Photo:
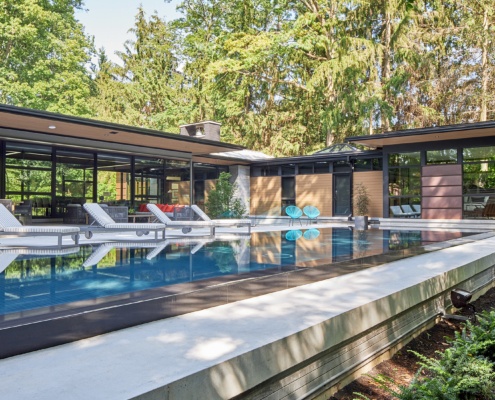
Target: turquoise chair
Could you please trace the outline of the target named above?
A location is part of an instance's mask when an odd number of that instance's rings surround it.
[[[300,220],[299,221],[302,227],[302,223],[300,219],[303,213],[301,209],[299,207],[291,205],[292,206],[287,206],[285,210],[286,213],[290,218],[289,226],[294,224],[295,219],[296,220]]]
[[[303,236],[303,234],[301,230],[291,230],[287,232],[285,236],[287,240],[292,241],[293,241],[297,240]]]
[[[317,207],[313,206],[306,206],[303,208],[303,212],[308,218],[308,224],[310,224],[313,220],[316,221],[318,216],[320,215],[320,212]]]

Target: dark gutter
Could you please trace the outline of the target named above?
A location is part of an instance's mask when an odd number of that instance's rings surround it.
[[[359,141],[359,142],[368,140],[392,138],[399,137],[423,135],[428,134],[445,133],[458,131],[475,130],[480,129],[495,128],[495,121],[484,121],[475,123],[447,125],[435,127],[409,129],[387,132],[387,133],[362,136],[348,137],[343,141],[347,143]]]
[[[69,116],[62,114],[55,113],[2,104],[0,104],[0,112],[3,112],[16,115],[34,117],[43,119],[47,119],[79,125],[107,129],[116,131],[120,130],[132,133],[169,139],[174,140],[204,144],[236,150],[242,150],[246,148],[238,145],[204,139],[194,138],[188,136],[154,130],[146,128],[141,128],[127,125],[111,123],[87,118]]]

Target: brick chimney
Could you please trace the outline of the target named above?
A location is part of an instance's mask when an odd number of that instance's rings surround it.
[[[213,121],[204,121],[196,123],[181,125],[180,128],[180,135],[182,135],[216,141],[220,141],[220,130],[221,124]]]

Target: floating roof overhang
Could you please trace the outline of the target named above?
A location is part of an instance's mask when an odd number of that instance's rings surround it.
[[[334,153],[324,153],[320,154],[316,153],[310,155],[306,155],[289,157],[283,157],[260,160],[252,161],[251,165],[255,166],[274,165],[279,165],[293,163],[315,162],[322,161],[320,162],[331,160],[342,160],[359,159],[378,157],[383,156],[381,151],[368,150],[364,151],[358,150],[360,151],[349,151]]]
[[[145,128],[141,128],[60,114],[5,105],[0,105],[0,138],[22,140],[64,145],[72,145],[81,148],[105,149],[145,155],[164,155],[188,158],[214,153],[234,151],[243,149],[242,146],[162,132]]]
[[[467,124],[461,124],[397,131],[374,135],[349,137],[344,141],[359,144],[374,148],[382,148],[386,146],[433,142],[441,141],[478,138],[491,137],[495,137],[495,121],[482,122]]]

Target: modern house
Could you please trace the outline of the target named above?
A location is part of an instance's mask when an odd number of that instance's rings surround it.
[[[347,216],[353,214],[352,196],[356,186],[361,183],[368,187],[372,200],[370,214],[374,217],[389,217],[391,205],[420,205],[423,218],[450,219],[495,217],[495,122],[487,122],[407,130],[375,135],[348,138],[346,144],[335,145],[311,155],[294,157],[274,158],[220,141],[220,124],[210,121],[181,126],[181,135],[4,105],[0,105],[0,199],[11,199],[18,204],[27,200],[32,204],[34,217],[59,218],[65,214],[69,205],[100,201],[133,207],[150,202],[168,204],[203,204],[209,190],[222,171],[231,172],[252,215],[282,215],[284,206],[295,204],[299,206],[317,205],[324,216]],[[356,145],[364,146],[372,150],[358,150]]]

